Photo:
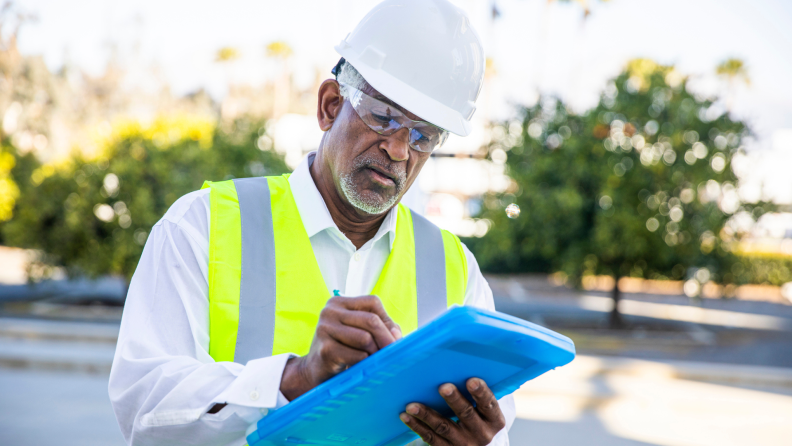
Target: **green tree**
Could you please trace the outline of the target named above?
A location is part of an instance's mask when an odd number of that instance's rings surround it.
[[[508,150],[507,173],[515,183],[509,193],[486,196],[482,217],[492,220],[493,227],[483,239],[469,241],[483,268],[492,271],[516,272],[529,270],[562,271],[576,284],[587,274],[611,274],[616,284],[612,296],[617,303],[620,296],[618,281],[622,276],[681,279],[700,269],[699,278],[729,283],[736,281],[730,269],[736,257],[732,254],[741,229],[729,221],[734,214],[755,217],[770,209],[768,203],[740,203],[736,190],[737,179],[731,168],[732,157],[741,150],[744,139],[751,134],[745,124],[720,113],[713,99],[698,98],[687,91],[686,80],[671,67],[640,59],[631,61],[620,75],[609,83],[597,107],[580,116],[572,112],[559,100],[545,99],[525,110],[521,124],[510,126],[505,138],[490,150]],[[521,216],[512,220],[507,217],[503,208],[513,201],[523,209]],[[622,324],[615,304],[611,320],[614,327]]]
[[[33,171],[41,167],[41,163],[33,153],[29,152],[22,154],[12,145],[5,143],[0,146],[0,245],[6,245],[2,229],[5,222],[13,218],[15,209],[19,200],[29,196],[32,186],[29,179]]]
[[[716,67],[716,73],[720,76],[724,77],[729,83],[730,85],[739,80],[743,81],[746,85],[750,85],[750,77],[744,63],[741,59],[733,58],[729,58]]]
[[[204,180],[219,180],[242,177],[280,174],[289,171],[280,154],[265,149],[269,147],[261,123],[241,120],[216,127],[211,120],[178,117],[156,120],[152,125],[144,127],[134,122],[122,123],[116,126],[97,157],[88,157],[79,151],[60,164],[32,165],[28,160],[12,170],[16,183],[20,185],[20,198],[16,200],[12,218],[0,227],[5,244],[40,250],[43,254],[32,267],[33,277],[47,275],[55,265],[64,267],[70,276],[116,274],[131,279],[147,236],[151,228],[180,196],[201,187]]]
[[[11,172],[16,164],[16,157],[10,148],[0,147],[0,223],[11,218],[14,206],[20,192],[19,188],[14,180],[11,176]]]
[[[741,59],[734,58],[730,58],[720,63],[716,68],[716,74],[727,82],[727,108],[730,112],[732,108],[734,94],[737,81],[742,81],[746,86],[750,86],[751,80],[747,68]]]

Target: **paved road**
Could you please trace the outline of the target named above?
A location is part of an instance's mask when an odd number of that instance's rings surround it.
[[[107,396],[107,377],[103,375],[88,375],[66,372],[50,372],[0,369],[0,392],[3,396],[3,403],[0,407],[0,444],[16,445],[31,444],[35,445],[56,444],[63,446],[108,446],[125,444],[118,427]],[[571,426],[567,423],[518,419],[510,433],[511,443],[516,446],[540,445],[637,446],[646,444],[616,437],[608,432],[594,414],[586,414]]]
[[[620,308],[631,330],[608,330],[608,314],[612,307],[612,301],[602,292],[581,293],[567,288],[549,286],[546,281],[527,276],[497,276],[488,278],[494,293],[496,308],[500,311],[534,322],[565,334],[575,341],[578,352],[597,355],[608,355],[660,360],[676,360],[785,367],[792,367],[792,304],[726,299],[705,299],[695,302],[684,296],[625,293]]]
[[[3,401],[0,405],[0,444],[9,445],[110,446],[125,444],[115,419],[107,394],[107,376],[28,370],[0,369],[0,393]]]
[[[519,422],[510,436],[516,446],[543,445],[576,445],[741,446],[748,445],[787,446],[792,435],[792,395],[792,369],[716,365],[705,363],[666,363],[619,358],[580,356],[570,364],[523,385],[515,394]],[[533,442],[532,434],[543,441]]]
[[[724,380],[763,381],[765,385],[739,386],[709,383],[685,379],[711,367],[707,364],[669,364],[646,361],[581,356],[571,364],[528,383],[515,393],[518,418],[509,434],[513,446],[743,446],[749,444],[768,446],[786,446],[792,435],[792,370],[742,367],[729,370],[723,365],[712,370],[724,372]],[[124,445],[107,396],[107,374],[0,369],[0,444],[57,444],[67,446]]]
[[[565,422],[530,420],[518,418],[510,431],[510,446],[647,446],[655,444],[622,438],[614,435],[608,431],[596,414],[588,413],[582,415],[573,423]]]
[[[55,438],[58,444],[79,446],[124,444],[107,396],[107,376],[112,358],[118,328],[117,324],[55,321],[28,319],[0,318],[0,394],[3,402],[0,406],[0,444],[52,444]],[[585,444],[623,446],[643,444],[631,440],[621,439],[608,432],[595,413],[580,413],[574,422],[542,419],[530,414],[528,408],[537,404],[528,400],[523,418],[517,420],[511,432],[512,444],[517,446],[540,445],[577,445],[585,438]],[[532,397],[529,393],[523,399]]]
[[[792,435],[792,370],[743,368],[722,363],[792,367],[792,332],[785,329],[786,320],[792,320],[792,306],[759,302],[705,301],[702,313],[683,297],[626,295],[626,299],[648,305],[631,306],[633,331],[610,331],[597,324],[607,312],[601,295],[585,296],[513,288],[495,287],[497,308],[561,331],[573,337],[580,353],[604,356],[581,356],[571,365],[531,382],[516,393],[519,417],[509,435],[514,446],[579,446],[720,446],[753,444],[787,446]],[[0,444],[121,445],[123,441],[107,397],[107,377],[118,328],[118,323],[57,322],[32,319],[0,318]],[[764,327],[768,329],[735,328],[728,323],[733,320],[743,325]],[[699,362],[682,364],[656,362],[671,359]],[[652,361],[617,359],[612,356],[641,357]],[[752,317],[731,319],[736,312]],[[697,318],[706,323],[690,322]]]

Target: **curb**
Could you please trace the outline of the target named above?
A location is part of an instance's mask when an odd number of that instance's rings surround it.
[[[109,373],[113,359],[120,324],[111,323],[69,322],[32,319],[0,318],[0,368],[76,371],[91,373]],[[572,363],[546,376],[550,378],[561,378],[568,373],[576,377],[626,375],[688,380],[733,385],[753,385],[792,388],[792,368],[726,364],[667,360],[653,361],[620,357],[578,355]]]
[[[7,339],[0,339],[0,367],[15,369],[25,369],[69,371],[75,371],[89,373],[109,373],[115,352],[115,345],[107,343],[19,339]]]
[[[526,384],[529,390],[536,391],[544,387],[543,381],[551,388],[563,387],[563,381],[619,376],[663,380],[684,380],[736,386],[762,386],[780,388],[792,388],[792,368],[725,364],[684,361],[653,361],[631,358],[578,355],[573,362],[537,379],[537,384]]]
[[[66,371],[93,374],[109,374],[111,368],[120,327],[118,323],[105,323],[58,321],[37,319],[11,318],[0,318],[0,368],[23,370]]]
[[[81,322],[53,320],[1,317],[0,322],[0,338],[49,340],[68,341],[81,341],[111,343],[116,344],[120,328],[120,324],[116,322]]]

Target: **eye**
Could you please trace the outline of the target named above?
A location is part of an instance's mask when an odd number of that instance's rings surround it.
[[[416,129],[411,130],[411,136],[413,141],[416,142],[428,142],[429,138],[424,135],[423,133]]]
[[[390,107],[385,107],[383,110],[382,108],[376,109],[372,109],[370,112],[372,117],[379,122],[385,125],[389,124],[393,120],[392,113]]]
[[[371,115],[376,121],[383,123],[381,124],[387,124],[391,121],[391,117],[386,115],[383,115],[379,113],[373,111],[372,110]]]

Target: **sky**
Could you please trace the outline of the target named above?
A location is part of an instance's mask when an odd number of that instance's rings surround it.
[[[467,10],[497,68],[498,78],[493,90],[502,102],[532,103],[538,91],[559,94],[578,109],[593,105],[608,78],[614,76],[631,57],[649,57],[664,63],[674,63],[682,72],[699,77],[702,91],[715,94],[720,86],[712,80],[715,65],[728,57],[739,57],[747,63],[752,81],[750,87],[739,87],[735,100],[735,112],[752,122],[758,132],[769,137],[777,128],[792,128],[792,12],[792,2],[781,0],[614,0],[592,3],[592,14],[584,21],[581,8],[574,2],[547,5],[546,0],[502,0],[495,2],[502,16],[493,22],[490,18],[491,0],[460,0],[455,2]],[[204,87],[215,95],[224,94],[228,72],[213,61],[216,51],[225,45],[240,48],[243,56],[232,74],[235,81],[256,83],[275,72],[264,56],[264,45],[275,40],[286,40],[295,50],[294,71],[297,83],[303,86],[311,85],[316,67],[331,67],[338,57],[332,48],[376,2],[371,0],[207,1],[139,0],[20,0],[18,5],[38,16],[38,21],[21,29],[20,48],[26,54],[41,54],[53,70],[67,61],[94,74],[102,73],[114,46],[126,63],[157,67],[178,94]]]
[[[590,0],[591,14],[585,19],[577,2],[547,4],[547,0],[496,0],[500,18],[491,20],[492,0],[453,0],[468,12],[498,73],[484,91],[486,115],[493,119],[507,119],[519,104],[533,104],[539,93],[559,95],[580,112],[595,104],[608,79],[618,74],[628,59],[644,56],[665,64],[675,64],[680,71],[691,76],[693,87],[705,94],[723,93],[726,87],[713,75],[716,64],[732,56],[745,60],[752,84],[737,86],[733,100],[733,113],[749,122],[758,138],[751,150],[792,153],[792,139],[785,137],[792,124],[792,1],[785,0]],[[277,74],[277,66],[265,57],[265,45],[276,40],[286,41],[294,50],[292,65],[297,86],[308,87],[313,83],[317,68],[328,75],[338,57],[333,48],[377,1],[369,0],[226,0],[222,2],[159,0],[18,0],[18,6],[37,15],[39,20],[22,28],[18,44],[24,54],[40,54],[53,71],[67,62],[95,75],[101,73],[114,51],[126,68],[154,67],[178,95],[204,88],[219,99],[225,93],[228,81],[258,83]],[[233,67],[222,67],[213,61],[218,49],[225,46],[237,47],[243,56]],[[128,82],[137,82],[133,74]]]

